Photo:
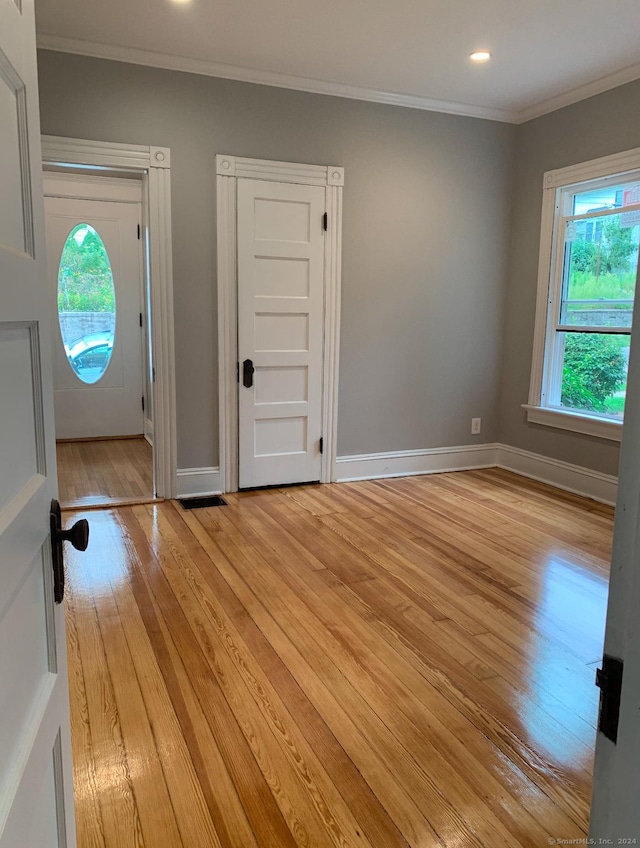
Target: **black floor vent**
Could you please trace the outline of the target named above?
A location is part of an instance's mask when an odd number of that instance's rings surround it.
[[[199,497],[180,499],[180,503],[184,509],[194,509],[227,505],[227,503],[220,495],[213,495],[215,496]]]

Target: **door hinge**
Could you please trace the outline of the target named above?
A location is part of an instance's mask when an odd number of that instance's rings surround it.
[[[139,314],[139,325],[142,329],[143,325],[143,315],[141,311]]]
[[[323,227],[324,231],[328,231],[328,214],[326,211],[323,216]]]
[[[139,241],[141,238],[141,227],[139,223],[137,226],[137,237]]]
[[[621,691],[623,672],[623,660],[604,654],[601,669],[596,670],[596,685],[601,689],[598,724],[598,730],[613,742],[617,743],[618,728],[621,698]]]
[[[155,367],[152,367],[152,382],[155,383],[156,379],[156,371]]]
[[[141,404],[142,410],[144,413],[145,409],[145,399],[143,395],[141,399]]]
[[[238,360],[237,365],[236,372],[237,380],[238,384],[240,381],[240,364]]]
[[[323,454],[323,437],[320,437],[319,442],[319,450],[320,454]]]

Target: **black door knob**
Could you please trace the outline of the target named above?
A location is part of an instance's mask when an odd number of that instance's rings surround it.
[[[253,387],[253,376],[255,369],[252,360],[246,359],[243,363],[243,383],[244,387],[249,388]]]
[[[62,530],[61,509],[57,500],[52,499],[50,510],[50,532],[52,555],[52,562],[54,577],[54,598],[56,603],[61,603],[64,597],[65,579],[63,545],[63,541],[69,541],[76,550],[84,551],[88,548],[89,536],[89,525],[87,519],[81,519],[67,530]]]
[[[87,519],[80,519],[72,527],[66,530],[60,530],[58,533],[58,539],[61,541],[69,541],[76,550],[84,551],[88,548],[89,534],[89,525]]]

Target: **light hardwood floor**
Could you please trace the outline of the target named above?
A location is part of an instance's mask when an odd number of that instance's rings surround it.
[[[545,846],[553,839],[579,839],[587,833],[597,701],[593,670],[601,654],[613,510],[497,470],[254,492],[229,496],[229,505],[186,512],[175,502],[88,513],[92,537],[88,553],[68,552],[67,614],[79,848],[290,848],[294,846],[395,848]]]
[[[62,506],[93,506],[106,503],[153,498],[153,475],[152,448],[142,436],[118,439],[66,441],[58,442],[56,447],[58,471],[59,499]]]

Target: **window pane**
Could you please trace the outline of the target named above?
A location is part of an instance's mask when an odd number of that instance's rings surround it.
[[[640,203],[640,181],[634,180],[626,182],[622,182],[605,187],[586,189],[573,195],[573,208],[572,215],[580,215],[608,209],[616,208]]]
[[[639,212],[623,213],[567,222],[565,233],[565,242],[562,297],[560,323],[577,326],[614,327],[631,328],[638,259],[638,249],[640,237],[640,225],[638,221]]]
[[[568,409],[586,411],[619,419],[623,418],[626,391],[630,340],[630,335],[620,335],[584,333],[557,333],[557,339],[562,351],[562,375],[561,406]]]
[[[115,291],[111,265],[104,243],[96,230],[85,222],[75,227],[70,233],[63,248],[58,275],[58,313],[62,339],[69,364],[79,379],[88,384],[96,383],[104,374],[111,358],[115,333]]]

